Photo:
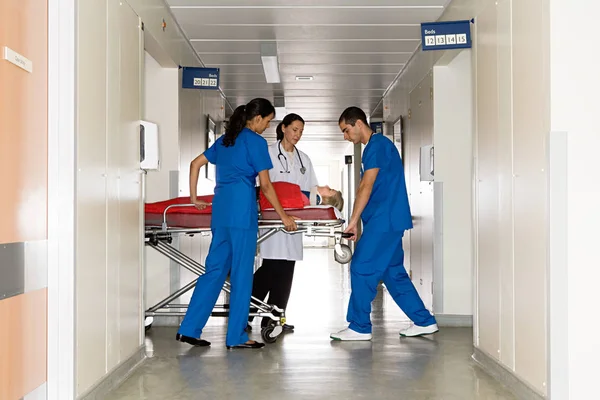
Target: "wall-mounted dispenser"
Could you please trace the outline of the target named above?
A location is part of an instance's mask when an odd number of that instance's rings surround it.
[[[159,148],[158,125],[154,123],[146,121],[140,121],[140,157],[141,169],[146,170],[159,170],[160,168]]]
[[[420,181],[434,181],[434,147],[435,146],[431,145],[420,147]]]

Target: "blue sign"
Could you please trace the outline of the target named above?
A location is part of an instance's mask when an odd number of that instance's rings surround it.
[[[220,73],[219,68],[209,68],[187,67],[183,67],[182,88],[195,89],[201,89],[218,90],[219,88]]]
[[[470,20],[462,21],[450,21],[430,23],[421,23],[422,45],[423,51],[456,49],[467,48],[471,48],[472,44],[471,35]]]
[[[375,133],[379,134],[383,133],[383,122],[374,122],[370,124],[371,128]]]

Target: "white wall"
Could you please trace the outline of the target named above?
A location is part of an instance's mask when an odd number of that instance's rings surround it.
[[[406,135],[406,153],[404,161],[406,181],[414,227],[405,234],[406,241],[405,258],[405,267],[412,276],[412,280],[424,303],[426,308],[433,311],[433,295],[432,291],[434,252],[434,186],[432,181],[421,181],[420,167],[421,147],[433,144],[434,119],[432,94],[433,84],[433,74],[429,73],[409,94],[409,102],[410,116],[407,120]]]
[[[179,75],[178,68],[163,68],[146,50],[144,61],[144,102],[143,119],[158,124],[160,159],[161,166],[159,171],[148,171],[146,176],[145,189],[145,202],[152,202],[161,201],[171,198],[171,184],[177,186],[178,182],[171,182],[173,173],[179,171],[179,85]],[[165,256],[146,246],[144,256],[145,274],[145,310],[170,294],[171,286],[170,261]]]
[[[184,39],[163,0],[128,0],[144,22],[146,50],[156,61],[150,71],[161,75],[162,79],[170,81],[169,90],[164,100],[146,98],[149,107],[155,107],[153,113],[163,119],[162,139],[160,152],[167,157],[163,159],[162,172],[155,177],[148,176],[146,185],[147,201],[153,201],[154,194],[164,200],[167,187],[168,171],[178,171],[178,196],[189,196],[189,163],[206,149],[206,124],[208,114],[216,123],[224,120],[226,103],[219,92],[188,89],[181,89],[181,71],[178,66],[201,66],[200,61],[190,45]],[[198,277],[182,267],[171,272],[168,260],[153,249],[147,249],[147,305],[151,305],[165,297],[168,283],[172,292]],[[199,262],[203,262],[207,254],[211,236],[196,235],[194,238],[182,237],[174,240],[173,245]],[[198,194],[214,193],[214,182],[204,179],[206,173],[204,168],[200,173],[198,188]],[[177,321],[155,319],[154,326],[177,324]],[[188,303],[192,291],[178,299],[176,303]],[[165,279],[162,283],[153,282],[160,277]],[[166,29],[162,29],[162,20],[166,22]],[[151,90],[160,90],[156,83]],[[163,70],[157,70],[157,63]]]
[[[472,315],[472,298],[473,279],[472,254],[473,250],[471,221],[472,215],[472,204],[473,116],[471,54],[471,50],[463,50],[447,65],[438,65],[433,68],[434,106],[434,122],[435,182],[441,182],[443,199],[441,224],[442,228],[442,307],[435,312],[444,314],[459,315]]]
[[[189,170],[190,162],[197,156],[206,150],[206,137],[207,115],[210,115],[215,122],[222,121],[224,117],[224,105],[223,100],[216,92],[188,89],[179,89],[180,108],[179,112],[180,124],[179,136],[180,150],[179,181],[179,196],[189,196]],[[180,238],[179,249],[192,258],[202,263],[207,255],[211,240],[210,236],[195,235],[194,237],[185,236]],[[198,184],[198,194],[214,194],[214,183],[206,178],[205,167],[200,172],[200,178]],[[183,287],[192,280],[198,278],[195,274],[181,267],[180,282],[179,287]],[[188,303],[193,291],[181,296],[179,303]]]
[[[142,344],[141,285],[141,260],[143,242],[141,232],[141,179],[139,167],[139,121],[141,117],[141,104],[140,91],[142,56],[141,28],[138,17],[128,5],[117,0],[106,2],[81,2],[78,7],[77,88],[77,126],[76,249],[76,394],[80,395],[88,390],[106,374],[136,353]]]
[[[476,19],[472,27],[474,42],[472,50],[475,76],[474,96],[476,115],[474,178],[475,270],[477,285],[474,321],[475,325],[475,346],[504,367],[540,394],[546,394],[547,340],[546,318],[547,226],[546,150],[545,135],[549,128],[547,42],[544,38],[548,31],[546,2],[541,0],[522,2],[507,0],[493,1],[453,0],[440,20]],[[455,55],[455,52],[422,52],[412,59],[401,77],[384,100],[384,120],[393,121],[408,111],[408,94],[438,62]]]
[[[565,2],[550,0],[550,12],[551,124],[550,147],[555,155],[550,166],[551,184],[550,210],[551,244],[550,260],[551,298],[551,355],[553,370],[551,382],[551,399],[579,400],[596,397],[598,363],[600,348],[595,345],[592,332],[599,332],[600,323],[594,314],[597,302],[597,287],[600,280],[600,257],[598,251],[598,227],[600,223],[600,186],[598,182],[598,150],[600,146],[600,130],[598,122],[600,83],[597,72],[597,51],[583,38],[594,37],[597,17],[600,13],[600,3],[580,0]]]
[[[76,369],[75,373],[76,395],[80,396],[91,390],[109,373],[120,366],[143,346],[142,247],[143,206],[139,162],[139,120],[144,117],[158,120],[162,128],[161,140],[168,140],[161,148],[163,159],[163,171],[185,167],[181,174],[187,176],[189,163],[205,146],[205,114],[209,113],[219,120],[224,114],[223,98],[218,93],[197,91],[183,93],[180,87],[181,72],[176,66],[201,66],[198,58],[179,30],[163,0],[129,1],[110,0],[106,2],[79,2],[77,10],[77,82],[76,105],[77,113],[76,272]],[[173,67],[172,71],[159,70],[150,59],[148,75],[159,80],[142,94],[146,76],[142,71],[145,58],[143,51],[144,36],[153,57],[164,67]],[[149,200],[163,198],[166,179],[158,174],[149,176],[146,187]],[[187,178],[185,184],[180,187],[182,194],[187,192]],[[166,287],[161,286],[155,295],[164,294]],[[163,18],[167,23],[167,29],[162,29]],[[186,152],[179,153],[179,146]]]
[[[546,136],[549,128],[547,42],[530,32],[547,32],[547,11],[543,1],[521,2],[506,0],[486,5],[478,15],[476,50],[477,76],[477,109],[476,186],[478,251],[479,321],[478,347],[501,362],[541,394],[546,394],[547,331],[546,320],[547,227],[547,181]]]

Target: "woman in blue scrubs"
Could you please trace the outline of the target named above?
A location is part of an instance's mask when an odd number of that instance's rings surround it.
[[[227,348],[262,348],[264,344],[249,339],[245,330],[248,318],[253,278],[254,258],[257,246],[258,216],[255,183],[258,174],[261,189],[280,217],[287,231],[298,230],[294,219],[285,213],[279,202],[269,177],[269,170],[273,167],[269,154],[266,140],[260,136],[268,127],[275,113],[273,105],[266,99],[258,98],[236,109],[231,117],[225,134],[201,155],[192,161],[190,168],[190,200],[201,210],[210,204],[197,199],[197,185],[200,168],[209,162],[216,165],[216,185],[212,208],[212,218],[211,222],[212,240],[206,260],[206,273],[198,278],[187,312],[176,336],[176,340],[196,346],[209,346],[210,342],[200,339],[204,327],[213,309],[228,274],[231,282],[230,309],[226,341]]]

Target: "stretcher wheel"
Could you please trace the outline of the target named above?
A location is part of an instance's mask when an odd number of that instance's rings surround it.
[[[265,343],[275,343],[277,339],[278,335],[279,334],[274,334],[274,331],[276,327],[276,325],[272,325],[270,324],[262,329],[261,332],[261,336]]]
[[[153,317],[146,317],[145,320],[145,331],[147,331],[152,328],[153,320],[154,320]]]
[[[350,262],[352,257],[352,252],[349,246],[348,246],[344,244],[340,244],[338,249],[337,245],[334,251],[334,257],[335,261],[341,264],[346,264]]]

